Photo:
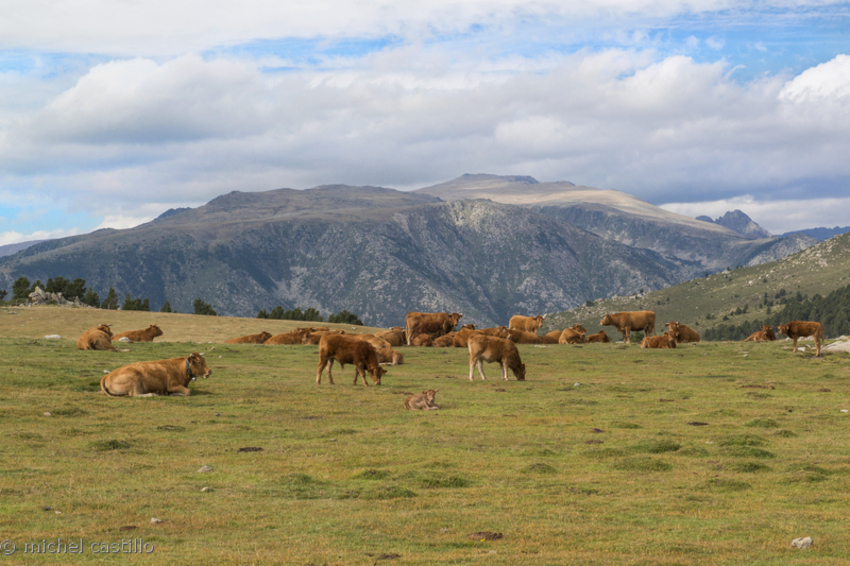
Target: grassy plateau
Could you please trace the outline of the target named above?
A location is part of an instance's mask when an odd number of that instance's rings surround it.
[[[317,346],[225,345],[224,339],[265,330],[281,332],[300,325],[294,322],[53,307],[0,309],[0,564],[193,564],[389,565],[470,564],[497,565],[825,565],[850,564],[847,512],[850,501],[850,356],[842,352],[813,359],[811,349],[792,355],[789,343],[701,343],[672,350],[641,350],[637,345],[519,346],[528,380],[502,382],[497,365],[485,364],[488,381],[468,381],[468,355],[465,349],[401,348],[405,365],[390,366],[381,386],[352,385],[353,367],[335,368],[335,385],[315,384]],[[185,356],[202,352],[214,374],[191,384],[191,397],[109,398],[98,389],[103,373],[132,362]],[[117,332],[159,324],[165,334],[155,342],[124,345],[129,352],[78,351],[74,341],[84,330],[105,321]],[[427,389],[437,389],[438,411],[406,412],[404,398]],[[808,535],[815,541],[809,550],[790,549],[791,540]]]

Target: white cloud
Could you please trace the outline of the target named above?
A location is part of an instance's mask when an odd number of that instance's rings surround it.
[[[0,232],[0,246],[5,245],[32,241],[54,239],[77,235],[81,232],[76,228],[69,229],[46,231],[42,230],[24,234],[19,232],[12,231]]]
[[[798,103],[811,103],[832,102],[841,104],[845,110],[850,110],[848,102],[850,98],[850,56],[842,54],[827,62],[806,70],[785,85],[779,94],[780,100]]]

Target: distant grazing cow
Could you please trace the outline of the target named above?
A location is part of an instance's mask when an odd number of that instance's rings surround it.
[[[607,313],[599,324],[603,326],[613,326],[622,333],[624,343],[630,343],[630,333],[632,330],[639,331],[644,331],[647,336],[652,336],[655,332],[655,321],[656,317],[654,311],[627,311],[611,314]]]
[[[112,333],[108,324],[102,324],[97,327],[90,328],[79,337],[76,344],[78,349],[83,350],[101,350],[118,351],[111,343]]]
[[[535,333],[516,329],[508,329],[509,334],[508,339],[517,344],[540,344],[544,343],[544,338]]]
[[[821,341],[824,339],[824,331],[821,322],[801,321],[792,321],[781,325],[777,326],[779,333],[786,335],[793,340],[793,353],[796,353],[797,346],[797,342],[800,337],[804,337],[813,336],[816,347],[816,357],[820,356]]]
[[[481,379],[486,379],[483,369],[483,361],[499,363],[501,367],[503,380],[508,380],[507,371],[510,368],[517,380],[524,380],[526,373],[525,365],[521,361],[518,349],[514,343],[507,339],[493,337],[485,335],[475,335],[470,338],[468,343],[469,357],[469,379],[473,381],[473,372],[476,365]]]
[[[190,356],[185,358],[177,358],[147,362],[137,362],[119,368],[104,376],[101,381],[101,388],[108,396],[143,396],[166,395],[186,396],[191,395],[187,385],[198,377],[208,378],[212,373],[203,356],[198,353],[194,353]]]
[[[116,341],[122,338],[126,338],[132,342],[152,342],[154,338],[163,335],[162,330],[155,324],[149,326],[147,329],[128,331],[116,334],[111,337],[111,341]]]
[[[646,337],[641,341],[640,346],[642,348],[660,348],[664,349],[669,348],[677,348],[675,338],[668,333],[664,333],[657,336],[650,336]]]
[[[413,395],[407,398],[404,403],[405,408],[409,410],[435,410],[440,408],[435,403],[435,396],[439,389],[434,390],[430,389],[419,394]]]
[[[393,328],[376,332],[375,335],[389,342],[394,347],[399,347],[407,344],[406,335],[404,331],[401,327],[393,327]]]
[[[608,343],[611,341],[608,337],[606,332],[601,330],[597,333],[586,336],[586,343]]]
[[[700,336],[698,332],[686,325],[673,321],[672,321],[663,325],[668,328],[668,332],[675,338],[678,344],[685,343],[695,343],[700,341]]]
[[[538,330],[543,323],[545,318],[543,315],[539,315],[532,317],[519,315],[515,315],[510,318],[508,328],[514,330],[519,330],[533,333],[537,333]]]
[[[763,325],[760,330],[755,332],[745,339],[744,341],[776,341],[776,335],[771,325]]]
[[[381,385],[381,376],[388,372],[380,366],[375,348],[367,342],[361,340],[357,340],[345,335],[335,334],[326,334],[319,340],[319,360],[316,383],[320,385],[322,373],[326,367],[328,372],[328,381],[333,385],[332,366],[335,359],[343,369],[346,363],[354,364],[356,371],[353,384],[357,384],[358,377],[362,375],[364,387],[369,385],[366,379],[366,371],[370,373],[375,384]]]
[[[411,345],[414,336],[421,333],[432,334],[436,334],[434,337],[442,336],[452,331],[459,322],[462,317],[462,313],[425,313],[412,311],[407,313],[405,320],[405,330],[407,335],[408,345]],[[419,329],[423,325],[428,325],[429,330],[431,327],[431,323],[435,323],[434,327],[437,331],[425,331]]]
[[[262,333],[233,338],[225,341],[226,344],[263,344],[272,337],[272,334],[266,331],[260,332]]]

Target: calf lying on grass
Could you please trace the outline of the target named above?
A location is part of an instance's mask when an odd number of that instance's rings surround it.
[[[646,337],[641,341],[640,346],[642,348],[676,348],[676,340],[667,333],[664,333],[659,335]]]
[[[226,344],[263,344],[272,337],[272,334],[266,331],[260,332],[262,333],[233,338],[225,341]]]
[[[190,392],[187,385],[198,377],[207,378],[212,373],[203,356],[198,353],[194,353],[190,356],[185,358],[177,358],[147,362],[138,362],[123,366],[111,372],[101,379],[101,390],[109,396],[143,396],[166,395],[189,396]]]
[[[409,410],[435,410],[440,408],[435,403],[435,396],[439,389],[435,390],[431,389],[409,397],[404,402],[405,408]]]
[[[745,339],[744,341],[776,341],[776,335],[771,325],[763,325],[760,330],[755,332]]]
[[[369,386],[366,377],[366,371],[370,373],[375,384],[381,385],[381,376],[388,372],[379,366],[377,354],[374,347],[366,341],[358,340],[345,335],[337,334],[326,334],[319,340],[319,361],[317,371],[316,383],[320,385],[322,373],[326,367],[328,372],[328,380],[330,384],[334,384],[332,376],[332,366],[335,359],[343,369],[345,363],[355,364],[356,371],[353,384],[357,383],[358,376],[362,376],[364,386]]]
[[[469,358],[469,379],[473,381],[473,372],[476,365],[482,379],[486,379],[483,369],[483,361],[499,363],[501,367],[503,380],[507,380],[507,369],[511,369],[517,380],[525,380],[525,366],[521,361],[517,347],[511,340],[479,334],[471,337],[468,342]]]

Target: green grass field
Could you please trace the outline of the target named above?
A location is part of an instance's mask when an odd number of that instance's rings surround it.
[[[718,565],[850,564],[847,518],[849,475],[850,355],[834,353],[815,360],[809,351],[792,355],[788,343],[707,343],[653,351],[613,344],[519,348],[529,374],[526,382],[500,381],[497,365],[485,364],[489,380],[469,382],[465,349],[402,348],[406,364],[389,368],[381,387],[352,386],[353,367],[335,371],[335,386],[315,384],[317,346],[235,346],[220,344],[225,338],[269,328],[269,321],[142,313],[109,313],[118,331],[158,322],[166,333],[161,342],[128,345],[125,353],[77,351],[75,336],[102,318],[103,311],[45,308],[0,311],[0,564],[126,564],[128,554],[103,550],[139,548],[131,563],[151,565],[191,564],[392,565],[421,564],[539,565],[543,564]],[[202,351],[214,375],[192,384],[190,398],[109,398],[98,389],[103,373],[130,362],[183,356]],[[405,396],[438,387],[439,411],[405,412]],[[82,546],[82,554],[46,552],[60,541]],[[809,550],[789,549],[792,538],[812,536]],[[50,327],[66,338],[44,339]]]

